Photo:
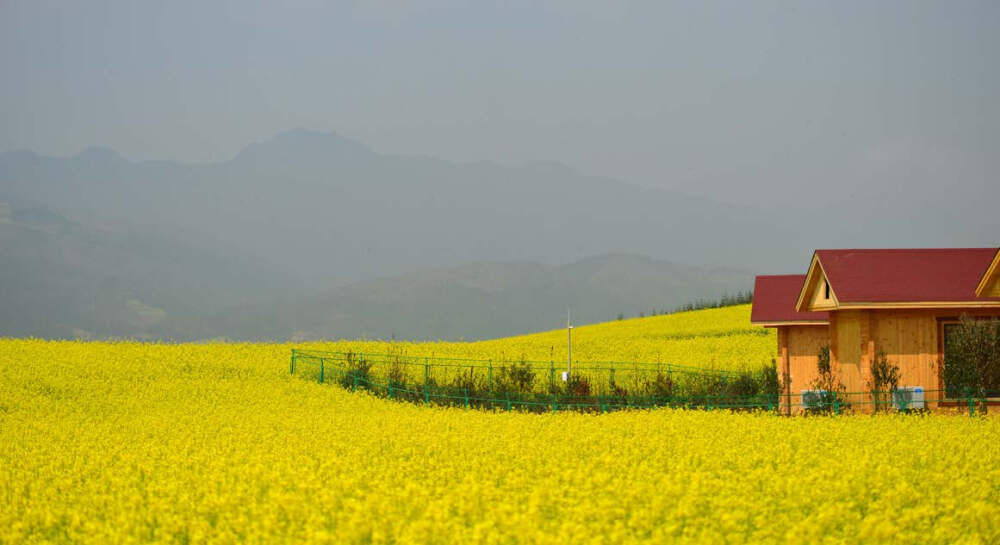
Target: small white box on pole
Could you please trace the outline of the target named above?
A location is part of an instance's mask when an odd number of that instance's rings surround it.
[[[567,382],[569,378],[569,373],[568,371],[564,371],[561,373],[561,377],[563,382]]]

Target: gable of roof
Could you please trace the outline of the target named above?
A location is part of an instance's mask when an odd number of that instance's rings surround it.
[[[814,252],[794,306],[797,311],[826,311],[836,309],[838,304],[836,293],[833,289],[828,280],[821,264]]]
[[[998,249],[992,262],[984,274],[976,290],[976,295],[981,298],[990,297],[995,297],[1000,296],[1000,249]]]
[[[976,290],[983,275],[997,254],[997,248],[952,248],[946,249],[866,249],[816,250],[813,263],[819,265],[837,296],[837,308],[859,307],[893,303],[914,306],[1000,306],[1000,297],[977,297]],[[805,299],[803,290],[797,303],[797,309],[802,310],[812,308]]]
[[[756,277],[755,281],[751,313],[751,323],[758,325],[790,325],[796,323],[809,323],[824,324],[828,323],[828,312],[799,312],[795,309],[796,301],[806,275],[764,275]]]

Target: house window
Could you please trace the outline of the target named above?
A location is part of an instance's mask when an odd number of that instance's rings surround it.
[[[828,281],[825,281],[824,292],[824,299],[830,300],[830,285]]]

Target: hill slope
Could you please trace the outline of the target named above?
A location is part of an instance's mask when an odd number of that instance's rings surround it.
[[[196,246],[182,234],[124,223],[78,221],[43,207],[21,208],[0,208],[0,246],[5,266],[0,269],[0,336],[86,337],[127,337],[192,340],[214,337],[237,339],[344,338],[472,339],[502,336],[546,329],[565,321],[565,309],[572,306],[578,323],[603,321],[618,315],[669,309],[697,298],[744,290],[751,286],[751,275],[740,271],[681,266],[632,255],[600,256],[560,267],[532,263],[483,263],[352,284],[313,295],[288,271],[219,243],[201,239]]]
[[[537,263],[481,263],[440,270],[432,270],[345,286],[320,295],[280,304],[240,307],[215,316],[221,325],[218,334],[223,337],[226,331],[239,331],[256,338],[401,338],[413,340],[446,339],[478,339],[512,335],[547,329],[566,321],[566,310],[571,307],[575,323],[594,323],[612,319],[620,313],[630,315],[667,311],[697,298],[712,298],[749,289],[753,275],[739,270],[683,266],[634,255],[617,254],[596,257],[561,266],[550,266]]]
[[[194,247],[189,240],[179,241],[173,233],[128,225],[97,225],[80,223],[44,207],[14,208],[0,206],[0,243],[3,264],[0,268],[0,336],[89,337],[126,336],[144,338],[197,338],[203,336],[197,319],[221,308],[301,290],[300,282],[276,267],[227,247],[204,241]]]

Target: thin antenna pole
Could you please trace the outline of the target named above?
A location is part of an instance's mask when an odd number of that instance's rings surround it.
[[[571,314],[570,310],[568,307],[567,312],[567,377],[571,374],[572,368],[572,342],[571,331],[572,333]]]

